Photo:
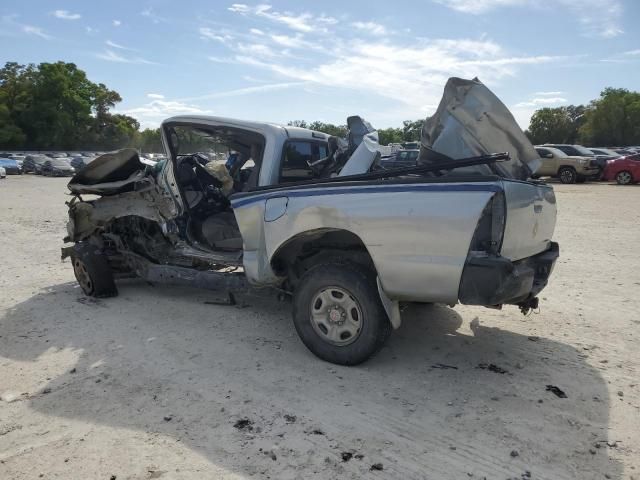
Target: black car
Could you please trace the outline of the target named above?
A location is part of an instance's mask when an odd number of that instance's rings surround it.
[[[417,161],[420,151],[416,149],[404,149],[396,152],[389,157],[382,158],[379,163],[381,167],[386,169],[399,168],[413,167],[417,165]]]
[[[46,161],[50,160],[50,158],[44,155],[40,154],[27,155],[27,156],[23,162],[22,169],[22,173],[30,173],[41,174],[41,169],[43,165]]]
[[[49,176],[72,176],[75,174],[75,170],[70,164],[68,160],[63,158],[52,158],[44,162],[42,166],[42,175]]]
[[[77,171],[81,170],[82,169],[97,157],[77,156],[73,157],[70,161],[70,165]]]
[[[22,173],[18,163],[16,160],[8,158],[0,158],[0,167],[4,168],[7,175],[17,175]]]

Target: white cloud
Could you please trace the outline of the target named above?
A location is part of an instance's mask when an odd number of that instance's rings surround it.
[[[210,114],[212,111],[203,109],[196,105],[193,105],[178,101],[171,101],[160,99],[155,99],[150,102],[139,107],[127,109],[119,110],[116,113],[128,115],[137,119],[140,123],[142,128],[156,128],[165,119],[172,116],[190,114],[195,115]]]
[[[107,40],[105,43],[106,45],[120,50],[133,51],[137,51],[137,50],[127,47],[117,43],[110,40]]]
[[[540,98],[534,98],[529,101],[521,102],[515,105],[516,108],[529,107],[547,106],[552,105],[556,105],[569,102],[566,98],[558,97],[542,97]]]
[[[310,13],[306,13],[295,14],[291,12],[282,12],[274,11],[271,5],[262,4],[251,6],[244,4],[237,3],[231,5],[227,10],[247,16],[251,15],[285,25],[291,29],[307,33],[315,31],[327,31],[326,25],[334,25],[339,22],[336,18],[322,14],[323,15],[314,15]]]
[[[115,27],[117,27],[121,26],[122,22],[119,20],[115,19],[112,21],[112,25]]]
[[[164,95],[155,93],[148,93],[147,96],[148,98],[160,100],[164,99],[165,97]]]
[[[256,35],[264,35],[264,32],[261,30],[256,28],[252,28],[251,27],[250,32]]]
[[[640,55],[640,49],[635,49],[637,50],[632,50],[624,52],[624,55],[635,56],[636,56]]]
[[[145,17],[149,19],[155,24],[164,23],[168,23],[167,19],[156,14],[154,10],[150,7],[140,12],[140,14],[144,17]]]
[[[217,31],[212,29],[208,27],[200,27],[199,32],[202,39],[207,40],[215,40],[224,44],[226,44],[234,38],[232,36],[224,32]]]
[[[539,96],[556,96],[564,94],[564,92],[560,91],[542,91],[538,92],[535,92],[534,95]]]
[[[56,10],[51,14],[55,17],[59,19],[68,20],[79,20],[81,17],[81,15],[76,13],[72,13],[66,10]]]
[[[285,58],[264,58],[234,44],[230,46],[233,56],[224,60],[218,57],[214,61],[231,61],[266,70],[291,80],[316,85],[334,88],[347,88],[378,95],[395,101],[406,110],[406,116],[421,115],[439,103],[443,86],[450,75],[471,78],[477,76],[489,84],[498,82],[502,78],[513,76],[524,66],[560,61],[567,57],[545,56],[510,56],[497,44],[488,40],[449,39],[414,41],[406,45],[394,45],[388,41],[371,43],[357,40],[346,42],[333,38],[321,40],[326,44],[324,55],[317,56],[310,62],[284,63]],[[272,42],[280,44],[285,43],[282,38],[271,38]]]
[[[305,85],[306,82],[284,82],[278,83],[267,84],[224,91],[211,93],[198,96],[179,99],[179,101],[186,102],[224,98],[234,97],[271,91],[282,90],[294,87]]]
[[[570,11],[563,19],[570,22],[573,16],[581,25],[585,34],[607,38],[612,38],[624,33],[620,25],[622,18],[623,10],[621,0],[558,0],[552,2],[537,0],[431,0],[450,8],[464,13],[480,15],[501,7],[524,7],[537,8],[550,13],[559,6]]]
[[[382,25],[375,22],[370,21],[366,22],[358,21],[350,24],[356,29],[365,31],[374,35],[385,35],[387,32],[386,28]]]
[[[45,32],[42,28],[30,25],[22,25],[22,31],[27,34],[37,36],[46,40],[51,40],[53,37]]]
[[[97,53],[95,56],[100,59],[112,62],[118,63],[139,64],[154,65],[158,65],[158,63],[151,61],[145,59],[140,57],[127,57],[121,54],[117,53],[107,48],[104,52]]]

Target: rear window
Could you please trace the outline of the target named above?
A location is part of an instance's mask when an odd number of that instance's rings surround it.
[[[313,177],[313,173],[308,163],[314,162],[328,155],[327,146],[325,143],[306,141],[291,141],[286,144],[284,149],[281,170],[280,181],[284,183],[308,180]]]

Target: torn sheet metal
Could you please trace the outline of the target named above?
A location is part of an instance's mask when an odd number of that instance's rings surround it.
[[[450,78],[445,87],[443,96],[435,114],[425,121],[422,131],[419,164],[427,164],[441,161],[447,157],[452,160],[477,156],[498,152],[508,152],[512,160],[499,163],[493,167],[499,169],[500,173],[510,178],[525,180],[538,168],[540,161],[539,156],[507,107],[478,79],[468,80],[457,78]],[[486,173],[491,173],[489,166],[485,166]]]

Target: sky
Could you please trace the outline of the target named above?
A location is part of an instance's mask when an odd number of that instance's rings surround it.
[[[280,123],[302,119],[344,124],[348,115],[361,115],[378,128],[399,127],[403,120],[424,118],[435,111],[448,77],[479,78],[509,107],[522,128],[527,128],[531,114],[538,108],[587,103],[608,86],[640,90],[640,0],[399,0],[379,2],[325,0],[317,2],[283,1],[244,3],[229,1],[164,0],[91,2],[82,0],[3,0],[0,5],[0,62],[39,63],[60,60],[77,64],[92,81],[103,83],[120,93],[123,99],[114,110],[136,117],[144,128],[156,128],[164,118],[180,114],[204,114]]]

